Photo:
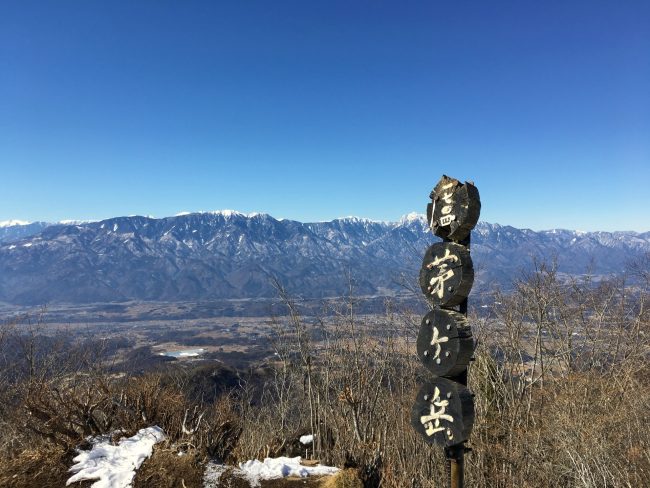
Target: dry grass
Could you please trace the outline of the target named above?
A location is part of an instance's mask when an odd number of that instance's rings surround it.
[[[327,478],[321,483],[322,488],[363,488],[363,484],[356,469],[348,469],[340,470],[336,475]]]
[[[475,393],[476,419],[470,444],[474,451],[466,459],[467,486],[496,487],[650,487],[650,374],[647,361],[650,356],[650,327],[646,305],[647,289],[629,288],[616,281],[596,285],[588,282],[561,283],[552,267],[543,265],[517,285],[514,293],[494,298],[498,304],[489,320],[472,320],[479,343],[470,370],[470,387]],[[244,395],[243,434],[234,454],[241,459],[258,456],[264,452],[282,453],[280,439],[290,438],[292,432],[308,428],[317,435],[313,455],[334,464],[358,466],[364,486],[403,487],[435,487],[445,483],[445,462],[440,449],[426,446],[409,425],[409,414],[417,387],[429,374],[423,372],[413,352],[407,353],[420,317],[394,314],[386,317],[385,329],[404,331],[380,343],[364,334],[350,306],[340,311],[338,327],[327,339],[327,349],[315,353],[307,331],[290,300],[285,297],[293,330],[281,330],[277,340],[278,364],[276,378],[258,397],[257,403]]]
[[[156,448],[154,453],[149,459],[145,461],[137,472],[133,485],[142,488],[175,488],[179,487],[194,488],[201,488],[203,484],[203,477],[205,461],[205,455],[195,450],[179,457],[177,449],[161,448]]]
[[[195,403],[184,392],[182,379],[159,375],[112,379],[100,371],[45,365],[42,370],[35,358],[25,357],[28,376],[16,381],[7,363],[0,371],[0,486],[64,486],[74,447],[86,436],[121,428],[129,432],[157,423],[168,434],[168,443],[142,466],[134,486],[200,486],[203,462],[210,457],[232,462],[295,453],[296,448],[325,463],[349,467],[336,477],[306,480],[314,486],[339,487],[434,488],[445,484],[445,462],[440,449],[426,446],[410,426],[409,415],[417,388],[428,376],[415,357],[413,341],[421,316],[391,311],[384,319],[385,338],[370,337],[355,315],[353,302],[340,304],[333,328],[318,351],[292,301],[284,295],[289,312],[289,327],[278,327],[275,343],[278,360],[270,380],[261,385],[241,379],[240,386],[214,404]],[[470,387],[475,393],[476,419],[466,462],[466,485],[493,488],[650,487],[650,325],[647,307],[648,287],[631,289],[620,283],[560,283],[552,267],[540,266],[532,275],[518,283],[513,294],[498,297],[491,318],[472,321],[478,344],[469,374]],[[311,432],[316,436],[310,449],[296,444],[297,435]],[[291,486],[295,479],[262,484],[275,487]],[[179,448],[190,454],[177,457]]]
[[[19,452],[15,457],[0,457],[0,486],[10,488],[32,488],[36,487],[49,488],[62,488],[69,477],[68,469],[72,464],[73,453],[67,452],[60,447],[44,444]],[[71,485],[77,487],[88,487],[90,483],[85,482]]]

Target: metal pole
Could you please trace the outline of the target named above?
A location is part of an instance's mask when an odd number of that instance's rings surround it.
[[[455,458],[451,458],[450,461],[451,466],[450,469],[450,488],[463,488],[464,484],[464,446],[461,445]]]
[[[459,445],[452,446],[445,449],[445,453],[447,458],[447,464],[449,484],[449,488],[463,488],[464,484],[464,455],[465,449],[463,444],[457,444]]]

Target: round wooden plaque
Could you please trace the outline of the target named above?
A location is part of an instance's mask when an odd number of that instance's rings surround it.
[[[464,315],[451,310],[435,309],[427,314],[422,321],[417,340],[417,352],[418,356],[426,368],[435,375],[452,377],[462,373],[469,363],[473,353],[473,340],[470,328]]]
[[[472,261],[468,249],[462,245],[450,242],[440,242],[429,247],[425,254],[419,278],[421,289],[429,301],[435,305],[446,307],[460,304],[468,295],[473,284],[474,276]]]
[[[468,182],[463,183],[444,174],[430,195],[432,202],[427,205],[427,216],[430,228],[434,234],[445,239],[460,242],[467,238],[477,223],[479,218],[481,206],[479,193],[476,187]]]
[[[450,446],[461,443],[467,440],[471,432],[474,420],[474,404],[472,395],[466,387],[460,384],[444,378],[435,378],[434,380],[423,385],[418,394],[411,412],[411,424],[427,443],[443,446]]]

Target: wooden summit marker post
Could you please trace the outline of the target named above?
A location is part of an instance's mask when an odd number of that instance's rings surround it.
[[[444,447],[448,463],[449,487],[454,488],[463,488],[465,443],[468,439],[472,429],[474,418],[474,405],[473,396],[467,388],[467,368],[473,353],[473,342],[471,329],[467,323],[467,297],[471,289],[474,277],[472,261],[470,255],[470,233],[478,221],[481,205],[478,191],[472,183],[459,181],[444,175],[430,194],[432,201],[427,207],[427,215],[431,231],[444,240],[432,245],[426,252],[420,273],[420,287],[432,306],[432,310],[423,318],[417,341],[417,354],[424,365],[435,377],[420,388],[411,413],[411,424],[426,442]]]

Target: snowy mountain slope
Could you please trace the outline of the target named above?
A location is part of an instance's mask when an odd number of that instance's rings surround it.
[[[52,225],[44,222],[33,222],[33,223],[17,220],[1,221],[0,224],[0,244],[4,242],[9,242],[34,235],[50,225]]]
[[[415,281],[425,248],[437,240],[428,230],[423,216],[411,214],[396,222],[377,222],[355,218],[336,219],[330,222],[304,223],[288,220],[278,220],[266,214],[243,214],[232,211],[184,214],[168,218],[122,217],[87,223],[45,225],[34,234],[17,233],[0,244],[0,302],[38,304],[53,301],[78,303],[121,300],[190,300],[195,299],[272,297],[277,295],[269,277],[277,277],[293,295],[309,297],[338,296],[346,293],[349,275],[354,279],[356,294],[363,295],[397,293],[404,290],[401,280]],[[560,271],[573,274],[583,273],[590,267],[595,274],[621,273],[628,261],[650,250],[650,233],[618,232],[589,233],[561,230],[539,232],[480,222],[472,235],[472,254],[477,272],[476,291],[497,283],[507,287],[522,269],[529,268],[533,257],[557,258]]]

